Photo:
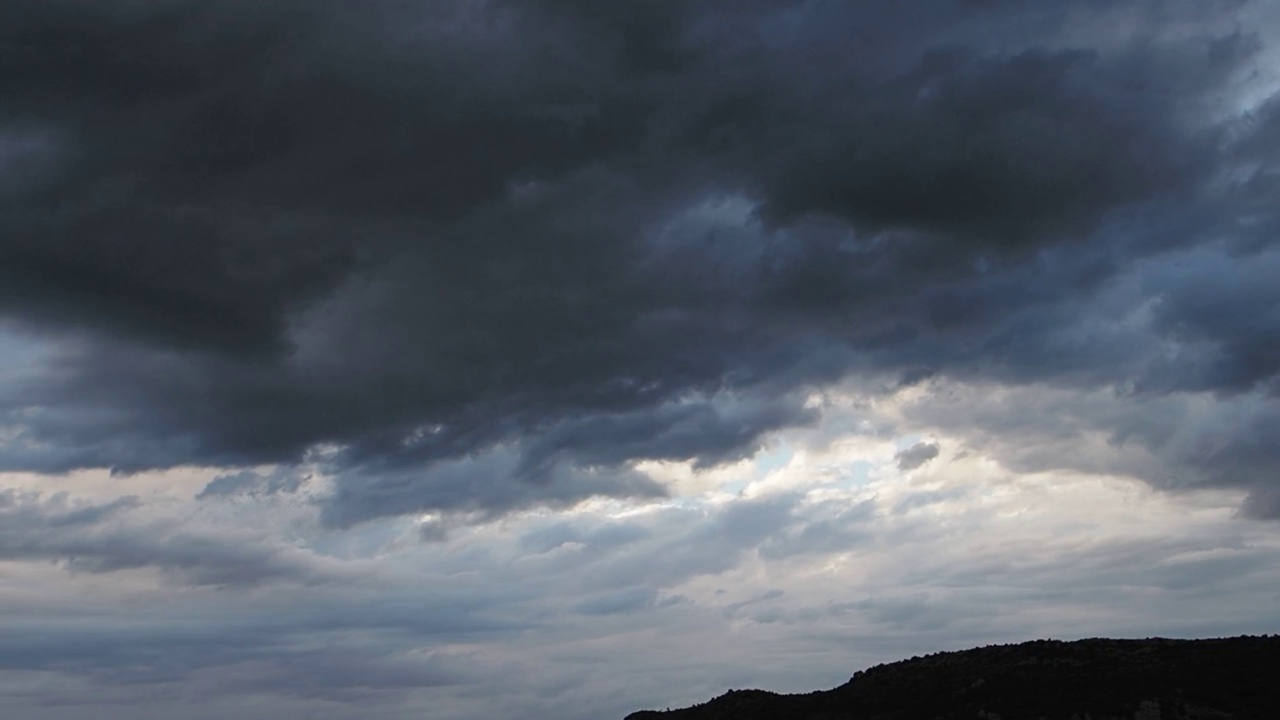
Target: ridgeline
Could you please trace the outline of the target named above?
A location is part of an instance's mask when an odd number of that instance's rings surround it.
[[[1280,720],[1280,636],[1195,640],[1148,639],[1138,640],[1091,639],[1069,642],[1045,640],[933,654],[878,666],[856,673],[849,682],[832,690],[786,696],[760,690],[733,690],[706,703],[678,710],[633,712],[627,720],[1014,720]]]

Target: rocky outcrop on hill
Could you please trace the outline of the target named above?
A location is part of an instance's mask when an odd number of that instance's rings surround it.
[[[1093,639],[1067,642],[1045,640],[935,654],[878,666],[856,673],[848,683],[832,690],[799,695],[782,695],[759,690],[732,691],[699,706],[662,712],[644,711],[631,714],[628,720],[1280,720],[1280,635],[1203,640],[1144,639],[1140,640]]]

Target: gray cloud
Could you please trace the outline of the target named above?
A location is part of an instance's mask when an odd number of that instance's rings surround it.
[[[194,701],[208,718],[243,703],[246,718],[268,718],[312,702],[321,717],[362,712],[376,717],[425,712],[459,720],[493,708],[539,717],[615,717],[647,705],[753,684],[815,688],[873,663],[928,651],[1025,637],[1128,633],[1175,635],[1242,632],[1275,620],[1273,526],[1234,522],[1224,513],[1145,509],[1134,523],[1113,506],[1101,513],[1121,521],[1109,524],[1094,506],[1058,502],[1045,507],[1001,479],[1003,505],[975,496],[946,518],[879,512],[875,501],[787,496],[700,500],[613,517],[608,512],[524,513],[460,532],[449,544],[378,546],[379,570],[353,582],[310,588],[281,584],[244,589],[190,588],[127,592],[128,605],[66,590],[77,577],[31,573],[35,583],[55,582],[37,602],[7,601],[0,614],[0,685],[26,715],[56,718],[96,702],[105,717],[134,717],[139,708]],[[66,525],[91,524],[138,509],[66,502]],[[990,543],[988,529],[1002,523],[1002,543]],[[845,543],[827,542],[836,528],[846,530]],[[900,481],[888,478],[879,490],[894,490]],[[351,531],[371,534],[388,523]],[[839,556],[857,552],[845,568]],[[1030,513],[1009,513],[1026,502]]]
[[[0,653],[7,696],[24,716],[58,718],[60,705],[81,713],[93,702],[104,717],[127,717],[193,699],[208,718],[241,706],[244,717],[272,717],[305,709],[337,719],[353,711],[390,718],[410,712],[448,718],[519,714],[534,717],[619,717],[639,707],[683,704],[678,698],[704,699],[729,687],[760,685],[808,690],[880,660],[1019,637],[1130,633],[1186,635],[1251,631],[1274,620],[1274,530],[1228,520],[1224,512],[1167,512],[1155,526],[1143,502],[1107,523],[1102,508],[1027,498],[1024,520],[988,504],[988,493],[977,492],[968,507],[943,515],[913,519],[849,501],[807,502],[795,497],[673,501],[672,506],[610,516],[612,508],[560,513],[520,513],[491,525],[463,530],[447,545],[416,546],[405,557],[367,539],[398,523],[380,523],[340,534],[380,559],[377,576],[317,589],[277,585],[252,590],[186,591],[125,608],[51,589],[25,618],[8,602]],[[1046,400],[980,389],[952,399],[996,417],[1001,402],[1024,409],[1015,426],[1044,415],[1081,430],[1080,420]],[[644,585],[657,581],[693,599],[669,606]],[[34,671],[40,687],[56,681],[61,692],[22,691]],[[400,593],[380,583],[407,571]],[[958,481],[977,490],[983,480],[957,473]],[[1001,527],[1002,543],[990,543],[990,527]],[[1186,416],[1162,407],[1155,417]],[[58,616],[57,607],[69,601],[75,609]],[[996,496],[1017,497],[1004,483]],[[712,600],[708,587],[730,589]],[[825,541],[844,530],[844,543]],[[998,433],[1016,443],[1031,438]]]
[[[657,591],[647,588],[634,587],[628,589],[603,595],[585,600],[575,606],[575,611],[588,615],[604,615],[621,614],[632,612],[652,606],[657,598]]]
[[[256,497],[298,492],[310,480],[310,476],[303,475],[289,468],[275,470],[265,474],[249,470],[219,475],[209,482],[206,486],[196,497],[200,499],[211,497],[227,497],[239,495],[247,495]]]
[[[0,492],[0,556],[7,560],[58,562],[71,572],[104,573],[130,569],[156,568],[180,584],[203,586],[250,586],[276,581],[311,583],[324,581],[324,573],[308,563],[277,548],[254,546],[247,538],[241,541],[183,530],[168,523],[145,523],[125,517],[142,505],[138,498],[130,497],[99,504],[72,501],[64,492],[50,496],[7,489]]]
[[[908,471],[918,469],[938,456],[940,451],[939,445],[935,442],[922,441],[896,453],[895,458],[899,470]]]
[[[874,517],[877,506],[874,498],[850,505],[842,502],[827,502],[797,513],[802,519],[765,541],[759,548],[760,556],[773,560],[806,555],[838,553],[856,550],[871,539],[869,527]]]
[[[425,466],[373,471],[360,470],[350,471],[341,477],[332,496],[324,500],[321,509],[321,519],[330,526],[347,527],[368,520],[418,511],[440,510],[477,513],[484,517],[535,504],[557,507],[571,506],[585,497],[657,498],[666,496],[665,489],[646,475],[629,468],[582,467],[564,463],[546,469],[555,480],[534,481],[521,474],[521,457],[516,453],[503,448],[469,458],[441,461]]]
[[[336,484],[323,515],[334,526],[424,510],[499,513],[536,504],[568,505],[589,496],[656,497],[663,490],[631,468],[637,460],[692,460],[700,469],[752,455],[768,432],[815,422],[806,391],[861,371],[1094,387],[1126,386],[1159,396],[1198,390],[1226,395],[1274,386],[1280,365],[1273,350],[1274,170],[1280,147],[1274,98],[1244,113],[1220,113],[1224,92],[1243,88],[1272,39],[1236,29],[1257,4],[1140,3],[1122,8],[934,1],[908,15],[891,3],[702,2],[598,3],[304,3],[20,4],[0,11],[0,79],[11,92],[0,121],[0,312],[57,349],[45,371],[0,387],[4,469],[51,472],[106,466],[120,473],[197,464],[230,469],[204,496],[294,489],[234,473],[257,465],[319,462]],[[1177,252],[1213,260],[1184,272],[1160,265]],[[1131,314],[1138,329],[1107,327],[1105,320]],[[1255,451],[1258,477],[1276,466]],[[1236,487],[1274,480],[1219,479]]]
[[[176,597],[142,596],[145,606],[129,613],[146,621],[132,622],[102,614],[88,624],[76,618],[85,613],[59,607],[22,609],[10,606],[3,621],[5,640],[0,645],[0,671],[49,672],[84,678],[96,686],[128,696],[121,705],[135,708],[138,702],[159,702],[175,695],[219,704],[231,695],[283,700],[316,699],[330,703],[383,705],[405,700],[412,691],[474,681],[474,667],[466,657],[452,656],[441,648],[452,641],[471,641],[498,633],[515,633],[528,626],[485,617],[497,600],[475,591],[461,601],[441,593],[411,593],[382,585],[376,598],[358,592],[296,593],[276,586],[237,608],[220,604],[222,589],[209,596],[200,588]],[[93,700],[69,698],[64,701],[93,705]],[[58,704],[57,698],[42,698],[46,707]]]
[[[1043,385],[995,389],[990,386],[960,387],[943,383],[906,405],[904,414],[913,429],[952,434],[971,448],[981,449],[1016,473],[1057,470],[1128,475],[1145,481],[1156,488],[1175,492],[1211,488],[1228,488],[1252,493],[1243,513],[1250,517],[1277,517],[1267,499],[1276,479],[1277,452],[1269,438],[1280,428],[1280,408],[1262,388],[1246,394],[1218,397],[1195,394],[1128,393],[1111,389],[1089,393]]]
[[[1253,489],[1246,498],[1241,510],[1248,517],[1264,519],[1280,519],[1280,491],[1270,485],[1263,485]]]

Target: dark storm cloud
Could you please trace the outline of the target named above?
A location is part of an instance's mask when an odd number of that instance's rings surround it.
[[[1250,253],[1245,263],[1239,257],[1204,255],[1154,277],[1151,282],[1160,288],[1159,302],[1154,306],[1154,323],[1161,334],[1189,346],[1202,348],[1203,360],[1193,371],[1179,367],[1171,368],[1153,380],[1187,388],[1240,392],[1263,383],[1272,383],[1273,391],[1280,390],[1274,383],[1280,369],[1280,284],[1275,281],[1280,275],[1280,253]]]
[[[783,163],[789,170],[770,183],[768,210],[785,218],[810,213],[827,213],[845,218],[864,231],[902,229],[943,235],[939,250],[958,245],[998,251],[1086,234],[1109,209],[1144,197],[1181,176],[1176,138],[1161,136],[1170,129],[1140,124],[1160,108],[1151,97],[1133,96],[1097,79],[1127,71],[1082,52],[1029,52],[1009,58],[974,57],[970,52],[929,54],[907,75],[866,88],[841,88],[839,93],[817,99],[832,127],[795,139],[799,157]]]
[[[1053,10],[1027,3],[862,3],[704,2],[548,3],[162,3],[15,2],[0,8],[0,83],[9,90],[0,118],[0,311],[59,346],[59,361],[40,376],[3,388],[4,468],[46,471],[314,463],[337,483],[324,517],[336,525],[421,510],[503,511],[541,501],[567,505],[587,495],[654,496],[663,490],[630,467],[638,459],[691,460],[701,468],[751,455],[766,432],[814,421],[804,391],[862,369],[1085,384],[1143,383],[1154,392],[1245,389],[1276,378],[1271,317],[1241,311],[1273,300],[1262,264],[1245,286],[1224,280],[1270,245],[1277,218],[1267,202],[1280,149],[1272,105],[1223,120],[1213,103],[1256,64],[1262,40],[1214,24],[1248,5],[1135,4],[1145,34],[1071,41],[1061,30],[1070,19],[1112,12],[1094,3]],[[1132,334],[1093,344],[1063,333],[1089,327],[1085,297],[1132,272],[1143,257],[1230,237],[1207,296],[1173,282],[1132,301],[1160,298],[1152,328],[1179,343],[1200,343],[1215,361],[1138,363]],[[291,488],[230,474],[205,494]],[[1161,35],[1174,21],[1205,22],[1202,34]]]

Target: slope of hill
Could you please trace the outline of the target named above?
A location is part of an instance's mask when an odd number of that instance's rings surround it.
[[[1280,635],[1202,640],[1147,639],[1143,640],[1094,639],[1066,642],[1044,640],[930,655],[878,666],[857,673],[849,682],[833,690],[797,695],[783,695],[757,690],[734,691],[694,707],[663,712],[644,711],[631,714],[626,720],[953,720],[1114,720],[1280,720]]]

